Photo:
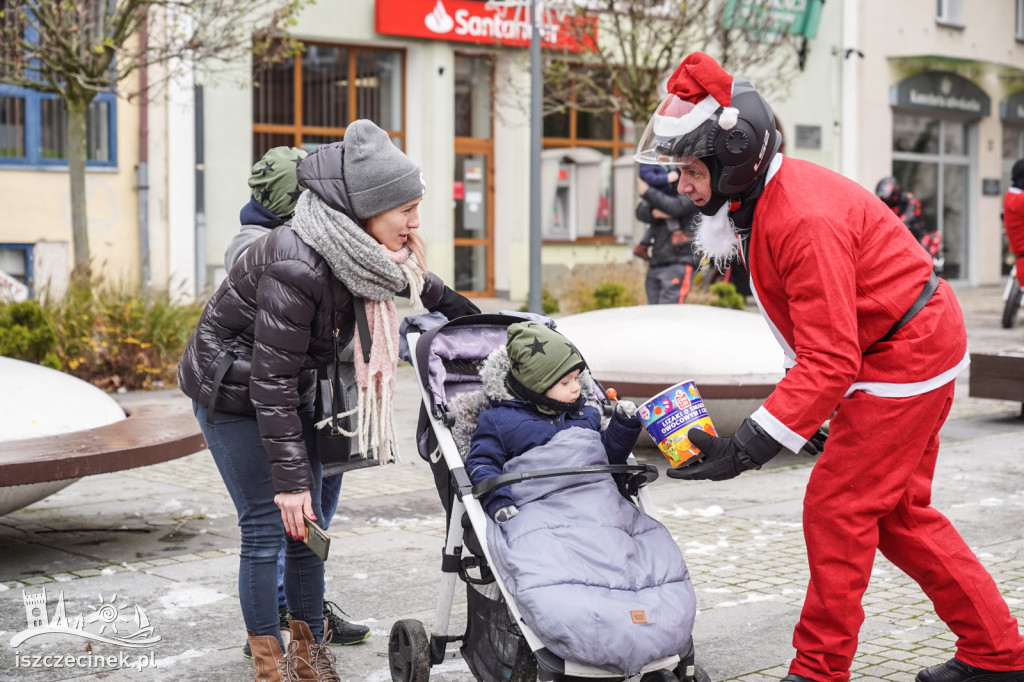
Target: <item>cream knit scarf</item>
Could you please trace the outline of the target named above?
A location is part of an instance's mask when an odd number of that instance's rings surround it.
[[[355,371],[358,388],[358,431],[347,436],[357,435],[366,455],[371,447],[382,464],[399,460],[393,417],[393,396],[399,344],[398,336],[399,322],[393,295],[408,287],[413,306],[422,307],[420,295],[424,282],[424,273],[407,248],[391,251],[374,239],[348,216],[328,206],[310,190],[300,196],[293,219],[292,230],[327,261],[334,275],[354,294],[364,299],[371,341],[369,362],[365,362],[358,331],[355,336]],[[338,416],[350,416],[351,411]]]

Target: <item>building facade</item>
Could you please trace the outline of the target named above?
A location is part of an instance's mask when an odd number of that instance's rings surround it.
[[[873,190],[880,179],[892,174],[922,201],[925,222],[942,233],[945,253],[944,278],[976,284],[994,284],[1008,272],[1000,211],[1013,160],[1024,158],[1024,106],[1024,1],[1012,0],[972,3],[957,0],[909,0],[895,4],[862,0],[825,3],[819,32],[803,74],[794,85],[790,98],[775,105],[787,136],[787,153],[826,165]]]
[[[239,225],[239,211],[249,198],[248,178],[252,164],[268,147],[286,145],[308,148],[342,138],[348,122],[367,117],[389,131],[394,142],[422,166],[428,189],[421,212],[430,269],[467,294],[526,300],[529,277],[530,87],[525,8],[500,10],[484,0],[323,0],[304,9],[291,33],[307,45],[303,53],[265,70],[243,63],[173,82],[167,102],[143,104],[103,95],[90,116],[89,204],[90,236],[96,261],[112,274],[203,297],[223,278],[223,252]],[[897,4],[852,0],[795,0],[777,6],[797,15],[817,2],[817,33],[805,42],[804,67],[787,92],[770,96],[786,140],[785,154],[821,163],[873,190],[880,177],[893,174],[923,201],[925,218],[944,234],[947,279],[992,285],[1006,274],[999,207],[1012,162],[1024,153],[1024,0],[987,0],[966,11],[964,0],[905,0]],[[628,262],[639,227],[633,217],[635,203],[634,124],[618,116],[569,110],[545,117],[541,165],[544,281],[578,264]],[[72,264],[67,172],[60,155],[60,115],[46,98],[0,84],[0,210],[0,269],[34,287],[65,278]],[[557,24],[546,24],[544,41],[558,44]],[[747,74],[756,84],[771,73]],[[735,11],[752,0],[730,0]]]

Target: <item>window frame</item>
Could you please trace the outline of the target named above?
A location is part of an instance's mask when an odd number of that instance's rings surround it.
[[[304,137],[333,137],[341,141],[347,126],[314,126],[303,123],[302,109],[303,97],[303,77],[302,61],[304,53],[299,51],[293,58],[292,67],[294,71],[291,88],[293,123],[262,123],[257,120],[259,113],[254,103],[252,115],[253,156],[256,161],[267,149],[257,149],[256,137],[261,134],[267,135],[292,136],[291,146],[310,151],[310,146],[302,144]],[[360,52],[374,53],[383,52],[398,54],[401,58],[401,74],[399,87],[402,99],[399,115],[400,128],[383,128],[393,140],[401,140],[399,148],[405,150],[407,146],[408,132],[406,124],[407,96],[406,98],[408,56],[405,48],[391,47],[378,47],[356,44],[319,41],[304,41],[306,45],[314,45],[349,50],[349,92],[346,119],[351,122],[358,118],[358,105],[356,68]],[[254,81],[259,75],[259,70],[253,70]]]
[[[34,244],[28,243],[20,243],[0,242],[0,251],[8,251],[12,252],[21,251],[24,259],[25,279],[24,283],[28,290],[28,295],[29,299],[35,299],[34,280]]]
[[[47,159],[42,157],[42,101],[61,100],[57,93],[39,91],[29,87],[0,83],[0,97],[24,99],[25,121],[24,158],[0,157],[0,168],[39,169],[68,168],[68,158],[59,158]],[[110,150],[109,159],[105,161],[86,159],[86,169],[117,168],[117,96],[115,91],[98,92],[90,103],[105,103],[109,104],[106,124]],[[26,29],[25,38],[30,41],[38,41],[38,32],[30,25]],[[86,144],[88,145],[88,130]]]
[[[937,0],[936,13],[936,23],[943,27],[960,29],[964,28],[963,0]]]
[[[42,157],[42,105],[44,101],[61,100],[58,94],[41,92],[25,87],[0,84],[0,98],[23,99],[25,115],[24,157],[0,157],[0,167],[14,167],[31,169],[54,168],[67,168],[68,162],[67,157],[47,158]],[[113,92],[98,93],[90,105],[97,103],[104,103],[108,105],[106,123],[109,139],[109,160],[86,159],[86,168],[117,168],[117,97]]]

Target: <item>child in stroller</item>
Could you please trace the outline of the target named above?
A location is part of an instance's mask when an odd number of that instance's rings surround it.
[[[442,588],[430,641],[419,621],[402,619],[392,629],[389,654],[394,681],[428,680],[430,666],[444,661],[447,643],[462,641],[461,652],[477,680],[560,680],[584,678],[703,681],[708,677],[694,665],[690,638],[695,612],[693,589],[678,547],[664,528],[640,509],[654,512],[644,485],[658,475],[653,465],[638,466],[628,452],[639,431],[624,415],[615,416],[608,431],[628,441],[616,447],[631,464],[612,464],[595,424],[584,418],[585,428],[563,430],[548,441],[509,459],[502,475],[473,484],[463,463],[480,414],[490,408],[492,397],[500,400],[510,366],[505,340],[529,330],[524,343],[551,349],[555,340],[568,352],[553,372],[582,369],[582,359],[569,342],[543,324],[508,328],[524,319],[514,315],[479,315],[457,320],[408,339],[424,399],[418,438],[421,456],[429,457],[449,520],[442,570]],[[467,627],[465,635],[447,635],[456,576],[467,583]],[[519,514],[506,510],[505,524],[491,523],[480,501],[487,497],[504,509],[501,493],[509,495]],[[588,398],[609,413],[611,405],[595,382]],[[592,407],[575,410],[597,418]]]
[[[508,326],[505,350],[497,349],[489,356],[481,372],[486,396],[491,399],[492,407],[479,415],[466,463],[471,482],[478,485],[490,477],[499,475],[508,461],[546,443],[563,430],[575,427],[600,431],[601,415],[595,407],[585,404],[591,388],[585,362],[578,351],[565,337],[540,322],[526,321]],[[627,414],[619,409],[614,412],[602,439],[610,463],[625,463],[640,434],[641,425],[634,404]],[[506,485],[490,491],[482,500],[488,515],[498,523],[505,523],[519,512]]]

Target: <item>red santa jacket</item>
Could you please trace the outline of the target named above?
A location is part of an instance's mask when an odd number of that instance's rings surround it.
[[[748,263],[755,299],[787,357],[788,372],[752,418],[784,446],[796,452],[839,405],[841,398],[857,390],[895,398],[918,395],[950,382],[969,363],[963,314],[949,285],[943,281],[927,305],[886,343],[878,342],[915,301],[932,273],[932,262],[900,220],[878,199],[855,182],[815,164],[778,155],[772,162],[766,187],[755,208],[748,252]]]
[[[1024,191],[1016,187],[1011,187],[1004,196],[1003,213],[1004,224],[1011,252],[1017,257],[1024,257]]]

